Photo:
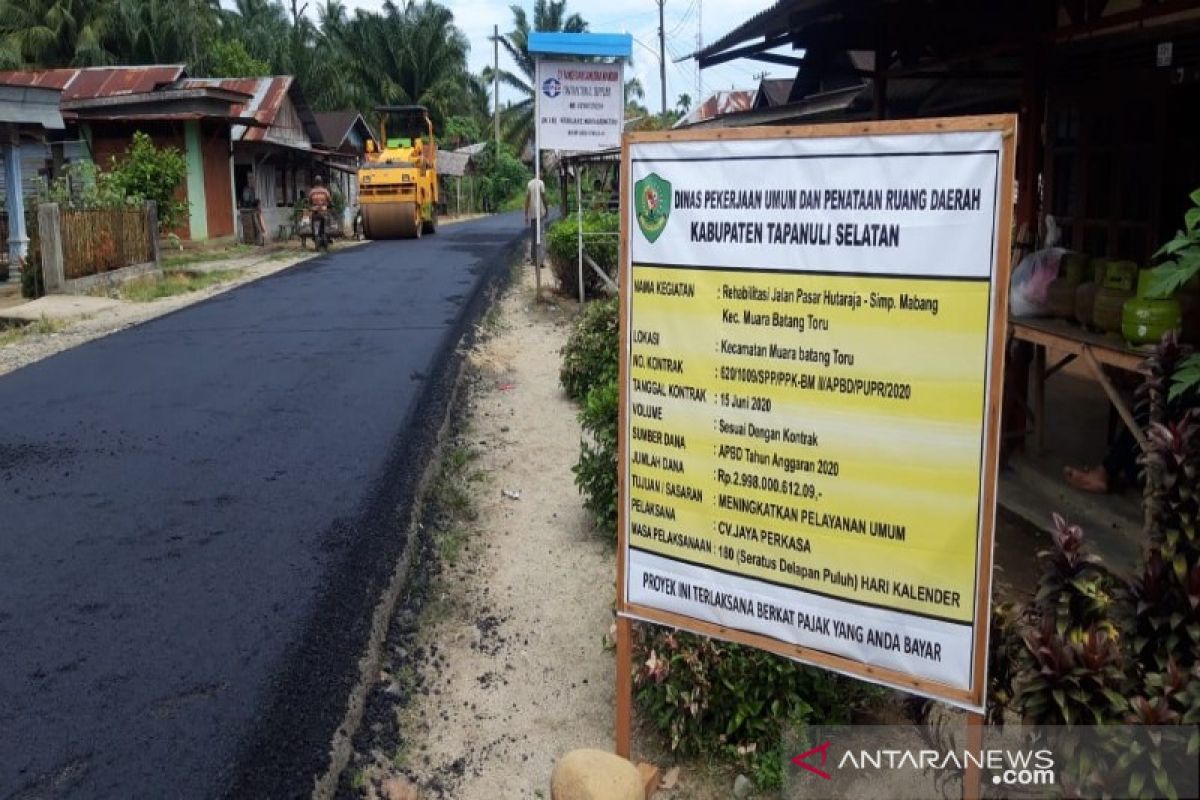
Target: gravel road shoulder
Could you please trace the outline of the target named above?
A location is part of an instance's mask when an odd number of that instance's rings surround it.
[[[245,258],[211,261],[188,265],[187,269],[200,271],[236,270],[240,273],[233,279],[197,291],[148,302],[123,302],[92,315],[63,321],[53,332],[31,334],[0,348],[0,375],[10,372],[85,343],[162,316],[251,282],[282,271],[313,258],[317,253],[284,250]]]
[[[581,436],[574,407],[558,388],[559,351],[569,332],[570,307],[533,303],[532,275],[526,266],[523,277],[500,300],[490,319],[493,332],[471,352],[472,376],[456,442],[447,453],[441,478],[462,488],[433,487],[442,504],[458,505],[430,538],[442,570],[429,581],[421,617],[406,622],[412,636],[392,638],[375,705],[342,791],[345,796],[388,797],[388,780],[401,777],[422,787],[428,797],[480,800],[544,797],[555,759],[566,751],[583,746],[612,749],[613,656],[604,643],[612,621],[614,547],[591,529],[570,473]]]

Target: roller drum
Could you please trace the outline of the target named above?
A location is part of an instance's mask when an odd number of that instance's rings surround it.
[[[417,204],[409,202],[399,203],[376,203],[362,205],[364,233],[368,239],[377,240],[417,238],[421,233],[422,225]]]

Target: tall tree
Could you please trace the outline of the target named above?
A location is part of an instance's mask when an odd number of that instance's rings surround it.
[[[227,38],[240,40],[251,58],[269,64],[271,73],[288,74],[291,68],[288,44],[291,40],[291,25],[284,7],[275,0],[235,0],[233,9],[223,13],[222,35]]]
[[[217,0],[0,0],[0,68],[16,68],[121,64],[186,63],[191,74],[230,77],[287,74],[294,75],[310,104],[318,110],[355,108],[368,112],[376,104],[417,103],[427,105],[438,127],[454,115],[458,139],[475,138],[489,123],[487,87],[466,70],[468,43],[449,9],[433,0],[387,0],[379,12],[357,10],[351,17],[343,0],[226,0],[227,9]]]
[[[585,32],[589,24],[577,13],[566,13],[566,0],[534,0],[532,25],[523,7],[512,5],[514,29],[500,38],[500,43],[516,65],[517,72],[503,69],[499,71],[499,79],[522,95],[519,101],[510,105],[502,114],[503,137],[520,152],[532,138],[534,119],[534,104],[535,62],[528,50],[529,33],[534,32]],[[491,80],[492,72],[490,68],[484,72],[484,80]]]
[[[8,68],[103,65],[115,61],[115,55],[106,48],[113,0],[0,0],[0,67]]]
[[[467,95],[466,57],[469,47],[466,37],[454,24],[452,11],[430,0],[418,3],[410,0],[401,7],[388,0],[378,15],[360,11],[346,24],[343,45],[354,56],[350,64],[349,81],[361,87],[363,98],[370,104],[425,104],[438,126]]]

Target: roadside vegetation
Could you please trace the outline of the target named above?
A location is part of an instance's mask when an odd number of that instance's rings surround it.
[[[234,269],[199,271],[181,269],[165,270],[161,275],[148,276],[129,281],[121,285],[117,291],[120,299],[136,302],[148,302],[176,295],[198,291],[219,284],[235,280],[243,275],[245,271]]]
[[[48,318],[44,316],[38,320],[30,323],[7,326],[0,324],[0,348],[24,340],[26,337],[53,334],[65,328],[65,322]]]
[[[780,787],[785,759],[782,750],[791,730],[807,723],[849,723],[853,715],[880,703],[890,692],[761,651],[640,622],[634,626],[634,666],[635,700],[640,719],[661,737],[662,747],[682,758],[718,759],[732,768],[746,771],[761,790]],[[581,405],[579,416],[585,432],[574,478],[598,533],[615,541],[617,528],[618,353],[618,305],[615,299],[592,301],[581,314],[563,351],[559,382],[566,394]]]
[[[988,721],[1001,726],[1008,719],[1053,726],[1105,725],[1178,726],[1180,750],[1193,765],[1200,748],[1193,726],[1200,724],[1200,461],[1200,389],[1196,353],[1168,333],[1147,364],[1149,374],[1136,394],[1149,423],[1144,433],[1151,446],[1141,459],[1145,478],[1146,544],[1140,565],[1131,577],[1118,574],[1090,551],[1084,530],[1055,515],[1050,547],[1038,554],[1043,567],[1036,591],[1024,602],[996,603],[992,621]],[[791,731],[807,723],[843,724],[861,710],[871,717],[901,706],[934,742],[947,734],[930,714],[935,704],[925,701],[897,703],[894,693],[754,650],[656,626],[635,624],[634,657],[635,700],[642,720],[661,735],[665,747],[683,756],[716,757],[749,772],[761,790],[779,786],[786,755],[779,750]],[[575,472],[576,483],[598,532],[615,540],[617,519],[618,357],[618,306],[615,300],[593,301],[580,316],[562,354],[560,385],[578,405],[585,434]],[[1060,776],[1073,787],[1115,796],[1176,796],[1170,770],[1189,765],[1164,763],[1149,740],[1131,742],[1125,727],[1100,744],[1100,751],[1077,763],[1078,773]],[[1160,252],[1168,258],[1157,272],[1164,284],[1179,285],[1200,273],[1200,191],[1182,233]],[[563,254],[575,247],[574,226],[564,223],[547,238],[553,259],[557,234]]]
[[[180,251],[161,257],[161,266],[166,270],[173,270],[204,263],[234,259],[251,256],[261,253],[261,248],[254,246],[240,243],[231,246],[218,248]]]
[[[578,298],[578,241],[580,229],[579,220],[575,214],[569,214],[563,219],[550,226],[546,233],[546,251],[562,293],[571,298]],[[584,254],[611,278],[615,280],[617,269],[619,237],[619,214],[607,211],[589,211],[584,214],[582,227]],[[605,287],[603,280],[585,263],[583,272],[584,286],[587,297],[596,297]]]

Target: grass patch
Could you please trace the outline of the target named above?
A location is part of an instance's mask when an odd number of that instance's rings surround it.
[[[243,274],[244,270],[216,270],[204,272],[185,270],[167,270],[160,276],[151,276],[130,281],[122,285],[119,291],[121,299],[136,302],[148,302],[172,296],[196,291],[236,279]]]
[[[499,298],[496,298],[486,312],[483,317],[479,325],[479,330],[484,338],[491,338],[506,330],[508,326],[504,318],[503,312],[500,306]]]
[[[246,244],[237,244],[229,247],[209,250],[201,250],[185,251],[163,256],[161,261],[163,268],[169,270],[195,264],[246,257],[260,251],[259,247]]]
[[[436,513],[436,523],[434,531],[434,541],[441,559],[452,565],[456,563],[471,534],[471,524],[478,516],[474,498],[475,485],[485,479],[485,473],[474,465],[480,453],[471,446],[456,443],[446,449],[439,465],[431,486],[430,501]]]
[[[54,334],[66,327],[67,323],[61,320],[55,320],[42,316],[39,320],[26,324],[19,324],[10,328],[0,328],[0,347],[13,344],[31,336]]]
[[[515,193],[501,204],[499,210],[500,213],[523,210],[524,208],[525,194],[526,190],[523,185],[522,188]],[[547,199],[549,199],[549,193],[547,190]]]

